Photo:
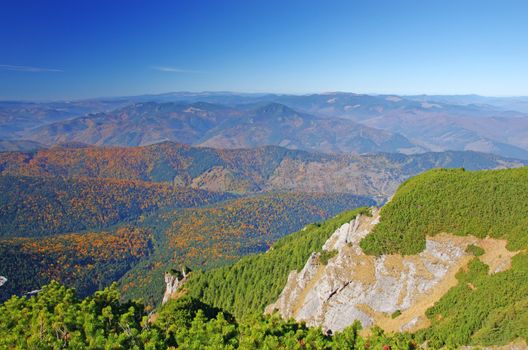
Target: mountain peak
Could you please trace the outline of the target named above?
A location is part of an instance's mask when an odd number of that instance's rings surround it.
[[[273,102],[268,104],[267,104],[256,109],[255,108],[255,113],[258,114],[275,115],[275,116],[288,114],[289,115],[293,114],[297,114],[297,112],[289,107],[285,105],[280,103]]]

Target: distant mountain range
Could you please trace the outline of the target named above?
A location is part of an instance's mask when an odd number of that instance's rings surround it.
[[[453,103],[443,102],[438,96],[428,100],[426,96],[418,99],[395,96],[377,96],[337,93],[325,95],[285,96],[277,98],[282,102],[294,108],[321,116],[345,118],[368,126],[402,135],[419,147],[432,151],[455,150],[471,150],[527,159],[528,155],[528,114],[511,110],[504,100],[501,109],[495,105],[482,104],[462,104],[463,100],[457,100],[446,97],[444,101],[453,101]],[[512,107],[518,106],[512,100]]]
[[[282,104],[272,103],[257,108],[226,107],[221,105],[199,102],[189,104],[148,102],[135,104],[109,112],[102,112],[38,127],[25,135],[29,139],[46,144],[53,144],[65,142],[78,142],[97,145],[134,146],[146,145],[168,140],[183,143],[221,148],[245,148],[272,145],[284,146],[293,149],[313,150],[334,153],[358,153],[391,152],[415,153],[423,150],[401,135],[369,127],[347,119],[318,117],[305,113],[298,112]]]
[[[76,116],[80,116],[85,114],[111,110],[130,103],[126,101],[85,100],[84,100],[80,101],[66,102],[49,102],[41,103],[37,102],[15,101],[0,101],[0,139],[16,139],[26,132],[40,126],[68,119]]]
[[[29,140],[50,146],[57,143],[76,142],[99,145],[133,146],[153,144],[164,140],[220,148],[241,148],[276,145],[294,149],[312,150],[331,153],[360,153],[393,152],[407,154],[451,150],[470,150],[517,158],[528,159],[528,125],[527,98],[491,98],[471,95],[461,96],[423,96],[367,95],[347,93],[332,93],[305,95],[239,94],[225,92],[183,93],[175,93],[80,101],[46,103],[0,102],[0,138],[6,140]],[[11,149],[25,149],[11,143]]]
[[[469,95],[424,95],[406,96],[406,98],[425,102],[430,101],[459,105],[483,105],[492,106],[504,110],[518,111],[524,113],[528,113],[528,97],[524,96],[504,97],[490,97],[471,94]]]
[[[38,142],[26,140],[0,140],[0,152],[5,151],[31,151],[46,148],[46,146]]]

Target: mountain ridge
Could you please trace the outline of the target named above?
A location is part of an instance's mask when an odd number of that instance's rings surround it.
[[[0,102],[0,124],[4,133],[0,132],[0,137],[6,139],[32,139],[48,145],[63,141],[66,136],[55,133],[61,130],[68,134],[70,126],[85,143],[128,144],[144,144],[167,140],[190,143],[206,142],[203,127],[212,128],[210,119],[202,120],[196,117],[201,125],[193,125],[187,120],[187,127],[177,132],[168,132],[173,126],[149,119],[145,119],[146,133],[130,125],[120,130],[111,125],[92,126],[90,131],[85,126],[72,124],[71,119],[83,120],[87,114],[103,112],[115,118],[113,111],[136,105],[164,104],[183,105],[201,104],[223,105],[247,116],[254,110],[267,104],[281,103],[301,114],[309,114],[318,118],[334,121],[346,119],[349,130],[354,131],[353,122],[394,134],[399,134],[414,146],[409,148],[396,144],[388,151],[414,152],[452,150],[471,150],[496,153],[505,156],[528,159],[528,146],[527,142],[528,118],[525,98],[497,98],[477,96],[413,96],[358,94],[342,92],[298,95],[280,94],[242,94],[223,92],[208,92],[196,93],[174,92],[165,94],[60,102],[40,103],[18,102]],[[364,152],[342,142],[337,148],[328,134],[325,138],[331,144],[314,144],[292,143],[291,147],[322,150],[326,152],[345,151]],[[232,147],[239,147],[242,141],[250,142],[242,136],[247,130],[243,129]],[[373,145],[357,140],[368,152],[381,150]],[[291,137],[282,137],[273,143],[287,145]],[[320,127],[328,132],[333,129],[324,125]],[[225,145],[230,146],[225,137],[220,140]],[[213,108],[208,105],[201,105],[202,109]],[[55,130],[49,130],[53,122]],[[71,125],[61,129],[60,125]],[[238,134],[232,128],[231,133]],[[272,143],[269,139],[266,144]]]
[[[220,150],[166,142],[158,144],[131,148],[113,147],[52,148],[33,152],[0,152],[0,175],[56,176],[110,178],[170,183],[177,187],[188,187],[219,192],[249,193],[267,191],[342,192],[385,197],[390,196],[400,182],[421,171],[436,167],[464,167],[470,170],[522,166],[526,162],[473,152],[458,152],[428,153],[413,155],[385,154],[369,155],[330,155],[321,153],[287,149],[282,147],[272,146],[250,149]]]
[[[53,144],[61,142],[80,142],[97,145],[136,146],[151,144],[166,140],[218,148],[245,148],[269,145],[279,145],[294,149],[317,150],[327,152],[344,152],[365,153],[383,151],[405,151],[422,150],[402,136],[361,125],[349,120],[336,118],[321,118],[305,113],[300,113],[285,105],[273,102],[251,109],[230,107],[203,102],[184,104],[172,102],[141,102],[107,113],[92,114],[39,127],[26,135],[30,139],[46,144]]]

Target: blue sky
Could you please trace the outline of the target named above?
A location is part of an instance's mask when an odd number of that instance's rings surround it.
[[[312,1],[308,0],[182,1],[47,1],[1,0],[0,5],[0,99],[63,99],[184,91],[221,90],[225,91],[297,93],[343,91],[367,93],[438,94],[528,95],[528,1],[486,0],[433,1],[429,0],[403,1]]]

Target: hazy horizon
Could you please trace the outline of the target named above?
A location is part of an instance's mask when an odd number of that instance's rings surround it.
[[[340,91],[318,91],[299,93],[293,92],[289,93],[285,92],[274,92],[264,91],[260,92],[250,91],[231,91],[213,90],[193,91],[179,90],[177,91],[170,91],[155,93],[145,93],[128,95],[124,94],[101,96],[96,96],[72,98],[4,98],[0,97],[0,102],[29,102],[42,103],[63,102],[84,101],[108,99],[115,99],[152,96],[154,97],[175,94],[221,94],[244,95],[253,95],[302,96],[336,94],[365,95],[366,96],[396,96],[404,98],[421,96],[432,97],[467,97],[471,96],[485,98],[513,99],[518,98],[523,99],[528,98],[528,95],[485,95],[472,93],[456,94],[420,94],[422,93],[412,94],[384,93],[370,92]]]

